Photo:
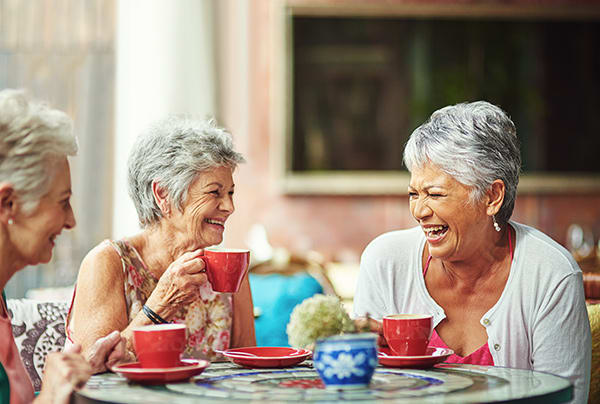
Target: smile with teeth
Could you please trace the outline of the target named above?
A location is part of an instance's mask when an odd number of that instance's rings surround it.
[[[426,228],[423,229],[427,237],[427,238],[432,239],[439,238],[443,236],[447,232],[448,228],[448,226],[444,226],[440,225],[438,226],[433,226]]]
[[[205,223],[206,222],[210,224],[217,225],[223,227],[224,227],[224,221],[215,219],[205,219]]]

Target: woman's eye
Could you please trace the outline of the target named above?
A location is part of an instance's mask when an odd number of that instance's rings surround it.
[[[209,192],[210,194],[219,195],[219,191],[218,190],[214,190]]]
[[[417,196],[417,193],[415,192],[410,192],[408,193],[409,197],[410,197],[412,198]]]

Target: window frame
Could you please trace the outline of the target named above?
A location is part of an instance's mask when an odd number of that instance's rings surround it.
[[[425,1],[410,3],[400,0],[394,0],[382,3],[369,3],[359,0],[349,0],[342,2],[331,0],[281,0],[272,3],[274,19],[271,33],[273,54],[273,93],[271,129],[273,134],[271,148],[279,192],[290,195],[406,195],[410,176],[409,172],[396,170],[382,171],[334,171],[293,172],[291,167],[293,136],[293,53],[292,20],[294,16],[311,17],[373,17],[456,18],[501,18],[526,19],[530,18],[600,20],[600,4],[579,4],[550,2],[546,5],[473,3],[465,4],[443,4]],[[519,194],[545,194],[592,193],[600,191],[600,175],[592,173],[564,173],[528,172],[521,175],[518,190]]]

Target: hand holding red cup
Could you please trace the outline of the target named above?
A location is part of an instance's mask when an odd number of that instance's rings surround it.
[[[248,270],[250,254],[249,250],[242,249],[216,248],[204,249],[203,255],[198,256],[205,262],[206,274],[213,290],[213,291],[227,293],[234,293],[238,291],[243,280]]]

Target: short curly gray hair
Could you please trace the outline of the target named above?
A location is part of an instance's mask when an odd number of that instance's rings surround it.
[[[435,111],[427,121],[412,132],[404,151],[404,162],[409,171],[430,162],[434,164],[463,184],[473,188],[471,195],[471,202],[481,198],[494,180],[501,179],[505,185],[505,195],[503,204],[496,216],[498,223],[505,224],[510,218],[514,208],[521,165],[520,147],[514,123],[501,108],[484,101],[448,106]]]
[[[72,119],[63,112],[52,108],[41,102],[30,100],[24,90],[5,89],[0,92],[0,181],[5,181],[12,184],[26,214],[34,211],[42,197],[47,194],[49,185],[56,172],[55,165],[60,159],[77,154],[77,141],[72,131]]]
[[[187,196],[189,188],[200,173],[219,167],[228,167],[234,170],[238,164],[245,162],[244,157],[233,149],[232,136],[223,129],[218,127],[214,120],[196,120],[183,116],[171,116],[153,124],[136,139],[128,160],[128,176],[129,194],[133,201],[142,227],[146,227],[159,221],[162,217],[162,213],[153,196],[152,183],[156,180],[167,192],[168,198],[173,205],[181,210]]]

